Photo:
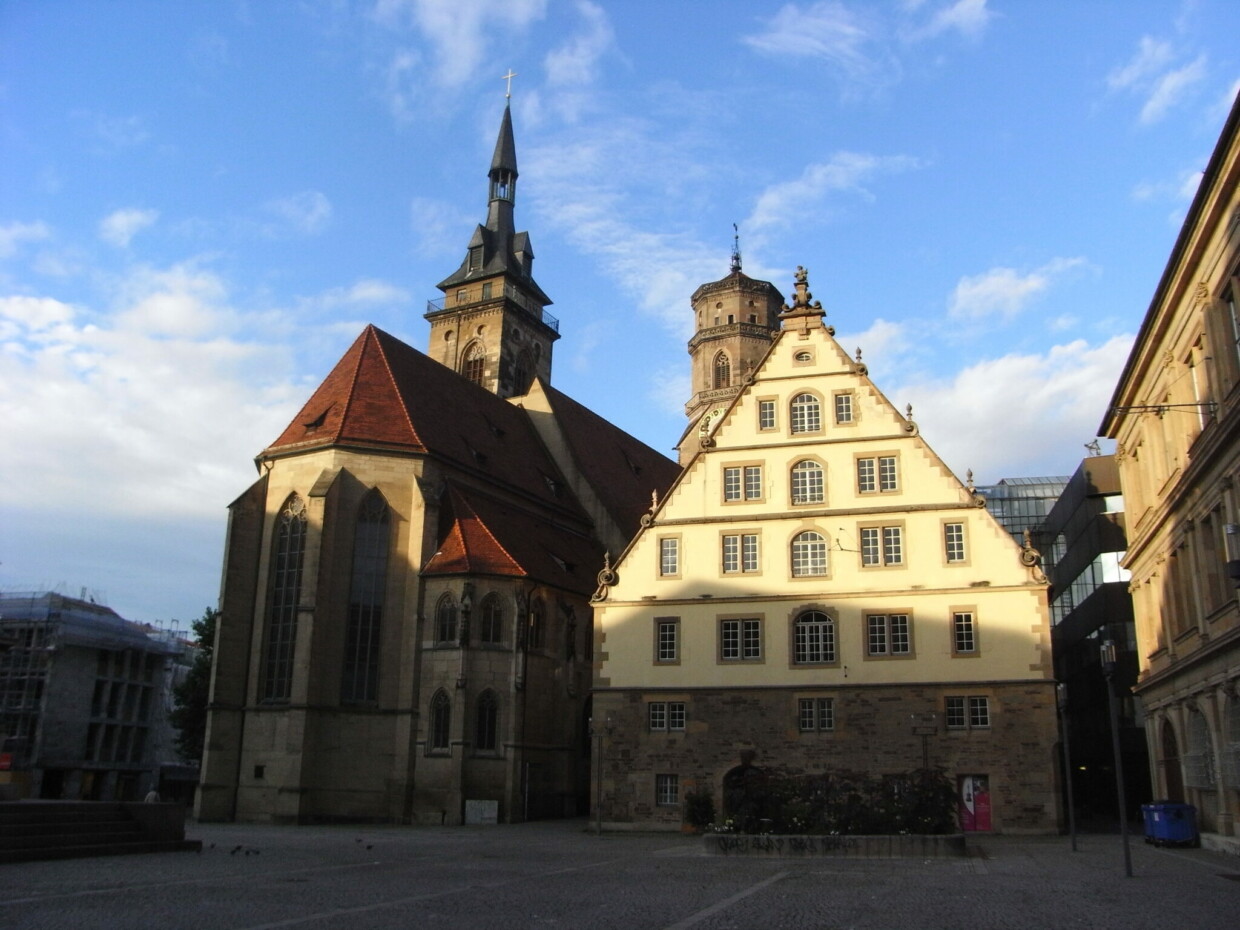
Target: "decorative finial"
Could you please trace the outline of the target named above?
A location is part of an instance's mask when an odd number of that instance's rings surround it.
[[[734,244],[731,257],[731,272],[736,273],[741,271],[742,264],[739,246],[739,233],[737,224],[733,223],[734,235]]]
[[[511,99],[511,79],[518,74],[510,69],[508,73],[500,78],[506,80],[507,84],[506,93],[506,99]]]
[[[856,347],[855,360],[857,364],[862,364],[862,350],[860,347]]]
[[[971,495],[975,493],[974,475],[972,470],[968,469],[966,474],[967,482],[966,488]]]
[[[651,502],[650,513],[656,511],[658,507],[658,494],[657,489],[651,491]]]
[[[913,420],[913,408],[911,403],[906,405],[906,418],[911,421]]]
[[[1097,437],[1090,442],[1084,444],[1084,446],[1089,452],[1091,456],[1101,456],[1101,448]]]

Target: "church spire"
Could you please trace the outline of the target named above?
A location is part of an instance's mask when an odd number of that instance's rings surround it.
[[[503,397],[526,393],[534,376],[550,382],[551,344],[559,338],[558,321],[544,310],[552,302],[531,277],[534,254],[528,233],[515,231],[514,218],[515,189],[518,172],[510,103],[507,99],[488,173],[487,215],[485,223],[476,226],[459,269],[437,285],[445,297],[430,303],[426,317],[431,323],[430,356]]]

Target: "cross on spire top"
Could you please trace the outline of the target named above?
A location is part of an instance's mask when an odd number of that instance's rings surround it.
[[[511,98],[511,79],[518,74],[510,69],[508,73],[500,78],[507,81],[506,95],[507,100]]]

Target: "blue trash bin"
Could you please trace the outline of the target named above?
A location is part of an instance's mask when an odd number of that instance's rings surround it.
[[[1159,801],[1141,806],[1144,817],[1146,841],[1158,846],[1179,846],[1196,847],[1201,845],[1196,820],[1197,808],[1188,804],[1166,801]]]

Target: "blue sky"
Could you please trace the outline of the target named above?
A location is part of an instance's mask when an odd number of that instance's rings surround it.
[[[733,223],[739,224],[745,271],[789,293],[799,264],[847,350],[860,347],[873,379],[901,409],[910,403],[923,434],[956,473],[987,484],[1006,476],[1071,473],[1097,426],[1240,80],[1240,9],[1230,0],[1188,2],[983,0],[624,2],[610,0],[303,0],[299,2],[11,0],[0,5],[0,590],[87,590],[133,620],[187,622],[216,600],[227,505],[254,479],[253,456],[273,440],[367,321],[425,348],[425,303],[460,261],[474,225],[485,218],[486,175],[510,70],[519,169],[517,220],[537,252],[536,275],[561,323],[553,383],[669,454],[684,424],[692,290],[727,273]]]

